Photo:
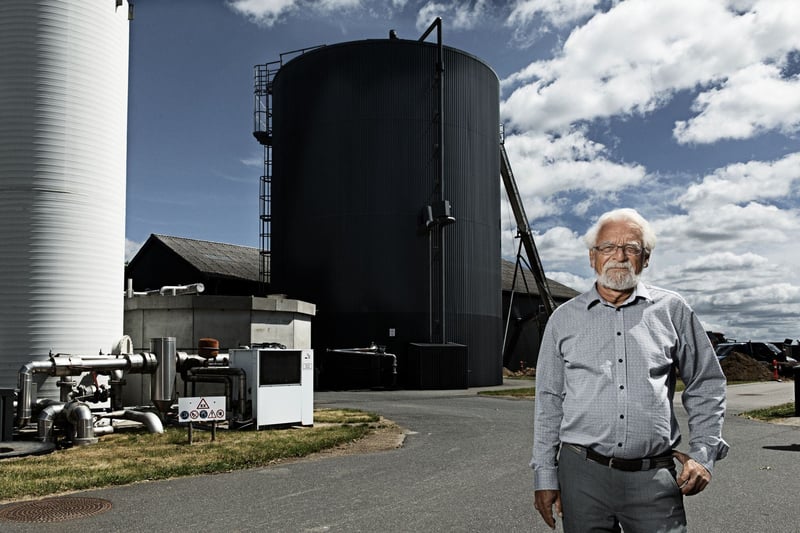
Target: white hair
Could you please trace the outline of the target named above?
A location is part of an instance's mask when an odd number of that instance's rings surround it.
[[[631,208],[620,208],[602,214],[593,226],[588,230],[584,236],[584,241],[589,249],[597,245],[597,237],[604,225],[610,222],[627,222],[635,226],[641,231],[642,237],[642,244],[645,251],[645,255],[649,256],[656,244],[656,237],[654,232],[648,221],[641,216],[637,211]]]

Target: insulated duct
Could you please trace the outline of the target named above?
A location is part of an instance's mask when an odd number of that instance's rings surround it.
[[[48,361],[33,361],[26,363],[18,372],[18,385],[19,393],[17,409],[17,426],[21,428],[29,423],[32,415],[32,396],[34,376],[38,374],[45,374],[51,376],[64,376],[77,375],[89,371],[110,371],[123,370],[133,373],[151,373],[155,371],[157,363],[154,355],[148,353],[113,356],[82,356],[60,355],[51,356]]]
[[[166,412],[171,405],[174,397],[174,387],[176,375],[177,354],[175,337],[164,337],[162,338],[153,338],[150,342],[150,350],[154,356],[157,362],[157,367],[151,383],[151,399],[160,412]]]

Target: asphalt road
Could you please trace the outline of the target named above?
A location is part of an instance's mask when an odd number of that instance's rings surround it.
[[[84,492],[76,495],[110,500],[112,509],[89,518],[50,523],[0,522],[0,532],[32,531],[221,532],[243,531],[294,532],[550,532],[531,507],[532,478],[529,466],[534,402],[478,396],[474,389],[459,391],[325,392],[315,395],[319,406],[347,406],[378,412],[411,431],[402,448],[384,452],[310,460],[212,476],[202,476]],[[733,415],[741,410],[793,401],[793,387],[790,382],[729,387],[730,416],[726,419],[725,436],[732,448],[728,458],[718,463],[711,486],[704,493],[686,500],[692,532],[800,532],[798,505],[800,476],[800,426],[757,422]]]

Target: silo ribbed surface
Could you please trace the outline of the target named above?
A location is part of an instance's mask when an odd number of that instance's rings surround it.
[[[436,44],[402,40],[369,40],[322,47],[294,58],[279,69],[273,83],[272,290],[317,303],[318,310],[311,333],[315,349],[364,346],[373,341],[399,353],[411,343],[427,342],[430,330],[430,251],[427,232],[421,231],[421,210],[440,198],[435,185],[437,170],[437,86],[435,80]],[[450,202],[457,222],[444,228],[445,246],[447,342],[468,345],[470,386],[496,384],[502,381],[500,256],[499,85],[496,74],[484,62],[462,51],[444,46],[444,198]]]
[[[0,387],[16,387],[19,368],[28,361],[46,359],[49,352],[83,354],[107,353],[122,335],[123,309],[121,300],[124,271],[124,246],[129,27],[127,1],[117,7],[115,0],[69,1],[4,0],[0,5],[0,204],[0,240],[3,244],[0,266]],[[53,377],[41,387],[39,397],[57,397]]]

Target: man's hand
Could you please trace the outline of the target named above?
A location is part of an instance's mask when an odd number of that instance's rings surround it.
[[[681,490],[682,494],[688,496],[697,494],[706,488],[711,480],[711,475],[706,468],[701,465],[682,452],[674,451],[673,455],[683,466],[681,473],[677,478],[677,482]]]
[[[555,518],[553,512],[553,506],[555,503],[555,511],[559,516],[563,516],[562,512],[560,491],[556,490],[536,490],[535,495],[534,506],[548,526],[553,529],[555,528]]]

